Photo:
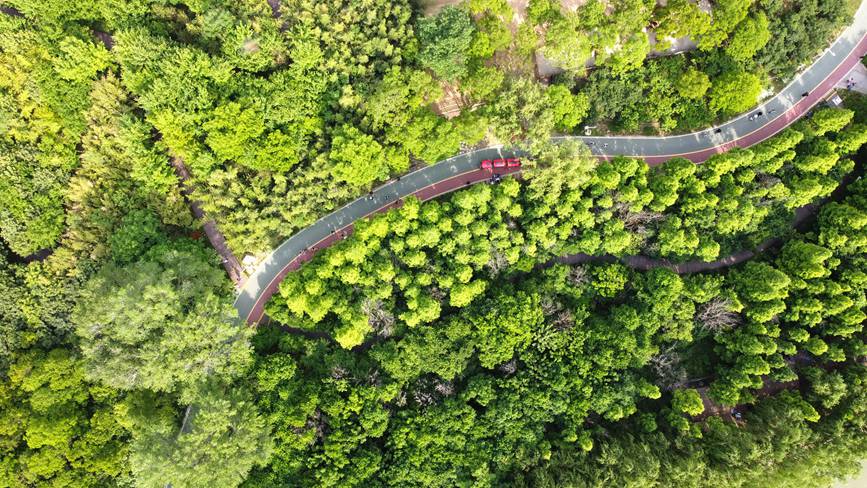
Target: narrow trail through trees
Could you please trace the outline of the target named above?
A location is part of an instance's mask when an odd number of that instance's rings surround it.
[[[237,259],[229,248],[226,239],[217,227],[215,221],[206,217],[198,202],[192,200],[191,195],[192,188],[189,185],[190,173],[180,158],[174,157],[169,160],[179,179],[182,186],[182,193],[187,201],[194,216],[198,221],[202,222],[203,230],[212,246],[221,258],[222,264],[226,270],[230,278],[237,287],[242,281],[242,267]]]
[[[782,244],[783,236],[777,236],[765,240],[751,250],[746,249],[712,261],[705,261],[695,260],[682,263],[673,263],[669,260],[659,259],[641,255],[620,257],[609,255],[600,255],[576,254],[559,257],[544,265],[549,266],[556,263],[574,265],[588,263],[609,263],[620,262],[628,267],[638,270],[645,271],[657,268],[667,268],[678,274],[687,274],[718,270],[739,264]],[[791,228],[800,231],[804,231],[806,226],[825,203],[841,200],[846,194],[846,190],[849,184],[864,176],[864,163],[859,161],[855,169],[843,179],[831,195],[821,202],[807,205],[795,209],[793,218],[791,222]],[[862,151],[860,155],[867,155],[867,151]]]
[[[588,263],[607,263],[620,262],[628,267],[642,271],[646,271],[657,268],[667,268],[678,274],[689,274],[722,269],[742,263],[782,243],[782,238],[774,237],[766,240],[756,246],[754,250],[745,250],[711,261],[705,261],[695,260],[682,263],[673,263],[669,260],[658,259],[642,255],[619,257],[611,255],[601,255],[575,254],[561,257],[548,264],[556,263],[574,265]],[[818,208],[818,205],[809,205],[795,209],[795,217],[792,222],[792,227],[797,228],[813,216]]]

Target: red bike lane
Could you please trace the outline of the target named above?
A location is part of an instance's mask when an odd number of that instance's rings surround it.
[[[815,88],[808,95],[801,98],[789,109],[761,127],[739,138],[708,149],[688,153],[659,156],[650,156],[642,158],[649,166],[655,166],[675,157],[683,157],[699,164],[712,156],[737,147],[746,148],[770,138],[790,125],[822,101],[833,88],[860,60],[867,52],[867,34],[843,61]],[[261,292],[246,319],[248,323],[253,324],[262,321],[265,315],[265,303],[278,291],[280,283],[288,273],[297,270],[304,263],[312,259],[319,250],[326,248],[347,237],[353,230],[354,225],[350,224],[342,228],[334,230],[331,234],[297,256],[281,269]],[[492,173],[486,170],[478,169],[448,178],[417,191],[413,195],[423,201],[490,179]],[[396,200],[380,207],[362,218],[402,206],[402,200]],[[506,175],[520,172],[520,168],[503,168],[497,174]],[[610,159],[608,155],[600,159]]]
[[[324,249],[349,236],[354,228],[353,224],[337,229],[289,262],[268,284],[262,291],[246,319],[249,325],[263,321],[265,304],[279,289],[279,285],[288,273],[295,271],[304,263],[311,260],[315,255],[317,251]],[[422,202],[484,181],[489,181],[494,172],[478,169],[463,173],[433,184],[411,194]],[[400,208],[403,202],[403,198],[384,205],[361,218],[364,218],[393,209]],[[503,176],[515,174],[520,172],[520,168],[499,168],[495,174]]]
[[[856,48],[852,50],[845,60],[814,89],[807,96],[800,99],[788,110],[761,127],[739,138],[708,149],[689,153],[659,156],[642,157],[650,166],[655,166],[675,157],[683,157],[697,163],[703,162],[713,155],[725,152],[736,147],[745,148],[755,145],[777,134],[808,112],[825,98],[839,81],[867,54],[867,36],[863,36]]]

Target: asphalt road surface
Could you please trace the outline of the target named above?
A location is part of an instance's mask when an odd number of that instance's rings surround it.
[[[805,114],[822,100],[867,52],[867,2],[862,2],[852,23],[816,61],[779,93],[756,108],[717,127],[685,135],[658,137],[630,136],[596,137],[562,136],[554,140],[575,139],[586,142],[595,156],[603,158],[619,155],[642,157],[651,165],[659,164],[673,157],[685,157],[698,163],[715,154],[737,147],[749,147],[776,134]],[[286,240],[266,258],[243,284],[234,305],[242,319],[252,324],[263,320],[265,303],[278,289],[279,283],[286,275],[312,258],[315,253],[351,233],[353,222],[375,213],[399,206],[403,198],[413,195],[426,200],[490,178],[490,173],[479,169],[481,160],[514,156],[501,147],[490,147],[453,157],[386,183],[367,195],[349,203]],[[750,121],[750,116],[760,111],[764,114]],[[515,170],[497,172],[507,175]]]

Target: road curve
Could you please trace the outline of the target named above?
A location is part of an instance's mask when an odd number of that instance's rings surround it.
[[[636,136],[606,136],[594,137],[564,136],[554,137],[554,141],[568,139],[581,140],[588,144],[593,154],[603,159],[618,155],[641,157],[649,164],[656,165],[674,157],[684,157],[698,163],[713,155],[737,147],[749,147],[774,135],[801,117],[821,101],[867,52],[867,0],[856,12],[852,23],[816,61],[775,96],[754,109],[715,128],[684,135],[656,137]],[[414,196],[426,200],[487,179],[490,174],[478,168],[481,160],[512,156],[510,152],[497,145],[453,157],[408,174],[381,186],[368,195],[349,203],[287,239],[266,258],[243,284],[234,305],[242,319],[251,324],[259,322],[263,318],[265,302],[277,291],[279,283],[288,273],[297,269],[320,249],[327,247],[349,234],[355,221],[375,213],[399,206],[403,198]],[[748,116],[761,110],[764,115],[751,121]]]

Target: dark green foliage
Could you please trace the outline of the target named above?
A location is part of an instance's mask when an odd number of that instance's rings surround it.
[[[620,486],[671,486],[694,487],[791,486],[822,487],[832,485],[837,479],[857,473],[859,466],[859,454],[867,445],[867,439],[863,434],[863,406],[856,403],[864,391],[847,395],[845,403],[815,424],[814,408],[796,393],[786,392],[760,402],[746,413],[741,426],[711,416],[703,425],[703,436],[699,439],[685,438],[676,432],[652,429],[642,432],[638,421],[599,430],[600,445],[589,455],[573,451],[560,451],[541,467],[526,475],[518,474],[517,486],[541,487],[570,485],[581,486],[602,486],[610,482]],[[856,375],[863,377],[865,368],[861,367]]]
[[[151,213],[147,211],[134,211],[124,216],[117,230],[110,238],[111,253],[115,261],[119,263],[129,263],[142,254],[159,240],[163,236],[160,231],[158,219]]]
[[[817,112],[815,119],[749,151],[727,153],[699,167],[686,160],[674,160],[652,171],[642,162],[625,158],[598,164],[567,144],[537,148],[536,169],[519,185],[513,181],[458,192],[444,202],[406,202],[404,208],[357,225],[356,234],[321,254],[282,284],[281,297],[271,305],[272,316],[333,334],[335,342],[261,335],[256,391],[279,441],[271,466],[253,475],[253,484],[272,484],[289,477],[316,486],[489,484],[490,485],[537,482],[554,475],[559,483],[618,479],[623,484],[656,479],[658,483],[684,483],[685,487],[785,478],[784,470],[798,462],[819,463],[824,454],[864,442],[848,434],[831,434],[811,424],[831,425],[859,376],[801,371],[797,364],[806,353],[830,365],[863,356],[863,259],[851,271],[829,274],[828,266],[835,266],[831,250],[793,238],[780,250],[776,261],[756,260],[723,275],[684,277],[660,268],[638,273],[620,264],[534,269],[534,264],[566,251],[611,252],[620,256],[643,242],[624,222],[659,223],[659,248],[663,253],[677,241],[665,234],[666,219],[680,219],[681,232],[701,243],[720,232],[743,235],[751,225],[738,224],[738,205],[720,204],[739,185],[748,185],[754,171],[778,174],[782,182],[847,168],[810,162],[844,131],[849,114]],[[850,210],[825,211],[820,218],[839,224],[815,235],[859,253],[866,221]],[[746,419],[747,431],[713,417],[725,408],[719,405],[751,404],[767,390],[784,389],[795,380],[809,382],[812,393],[801,398],[788,392],[758,405]],[[812,439],[829,439],[828,451],[806,458],[800,448]],[[750,468],[763,454],[750,447],[756,444],[773,449],[773,469]],[[710,376],[710,388],[683,389],[690,376]],[[819,293],[828,311],[817,311],[804,294]],[[710,217],[697,198],[719,198]],[[515,243],[536,255],[510,256]],[[860,182],[851,187],[850,207],[860,197]],[[792,205],[786,192],[775,195],[781,208]],[[632,467],[612,475],[626,455]],[[686,232],[702,218],[710,218],[707,227]],[[493,252],[472,246],[475,242],[495,243]],[[703,428],[688,416],[710,416]],[[565,468],[562,464],[602,463],[585,468]],[[698,246],[715,256],[720,246]],[[602,429],[619,432],[613,441]]]
[[[463,76],[466,72],[467,57],[475,30],[471,17],[465,10],[447,5],[436,16],[422,19],[419,23],[417,29],[418,41],[420,45],[418,56],[419,61],[424,67],[429,68],[438,76],[447,80],[452,81]]]
[[[635,413],[640,398],[659,398],[659,389],[631,370],[648,362],[663,343],[689,337],[693,302],[680,296],[684,282],[672,272],[661,270],[644,277],[618,269],[632,285],[620,284],[620,290],[602,295],[575,270],[560,266],[527,277],[516,289],[499,280],[487,295],[476,299],[461,315],[405,329],[378,329],[382,340],[368,349],[349,352],[323,342],[294,345],[284,340],[272,345],[256,371],[257,386],[280,442],[270,473],[262,473],[263,482],[291,477],[307,485],[410,484],[441,485],[483,478],[495,485],[505,481],[510,470],[533,465],[550,456],[555,445],[593,447],[581,423],[592,413],[614,421]],[[608,266],[585,271],[603,276]],[[466,446],[485,446],[469,452]],[[630,304],[611,307],[627,299]]]
[[[766,2],[767,16],[770,21],[769,29],[773,35],[763,49],[759,51],[756,59],[758,64],[774,75],[783,78],[789,77],[800,64],[809,60],[819,46],[832,36],[841,24],[848,23],[851,18],[846,11],[846,2],[842,0],[800,0],[793,2],[786,2],[772,0]]]

